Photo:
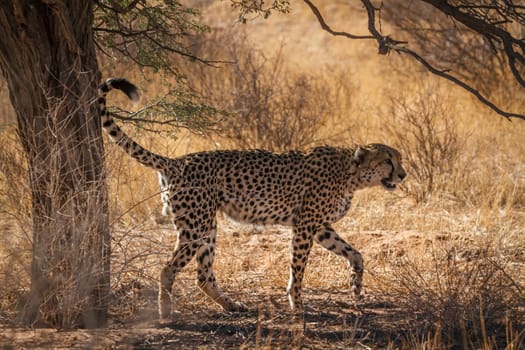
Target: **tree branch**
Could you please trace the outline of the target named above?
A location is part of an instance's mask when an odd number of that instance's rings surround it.
[[[406,47],[407,42],[395,40],[389,36],[382,35],[376,27],[375,12],[378,11],[369,0],[361,0],[368,14],[368,29],[372,36],[359,36],[343,32],[336,32],[329,27],[318,9],[310,0],[303,0],[309,7],[321,25],[322,29],[333,35],[344,36],[350,39],[368,39],[375,38],[378,44],[378,53],[384,55],[392,51],[407,55],[417,61],[431,73],[447,80],[462,88],[477,98],[480,102],[508,120],[515,118],[525,120],[525,115],[502,110],[484,96],[476,89],[464,81],[448,73],[450,70],[441,70],[436,68],[421,56],[412,50]],[[515,50],[515,45],[519,47],[522,53],[525,53],[525,43],[521,40],[516,39],[506,31],[493,24],[484,21],[459,11],[458,8],[448,5],[446,1],[438,0],[422,0],[455,19],[480,34],[485,36],[491,40],[500,39],[503,44],[504,50],[508,58],[511,71],[518,82],[525,87],[525,82],[516,65],[516,60],[521,64],[525,64],[525,60],[524,56]]]
[[[447,15],[450,16],[470,29],[482,35],[490,34],[494,38],[499,38],[503,45],[505,54],[506,54],[509,61],[509,65],[516,80],[525,88],[525,81],[516,66],[516,60],[523,65],[525,62],[525,57],[514,50],[514,45],[518,46],[523,54],[525,51],[525,42],[515,38],[507,31],[499,27],[494,23],[488,23],[488,22],[467,14],[461,11],[456,7],[449,5],[446,1],[438,0],[421,0],[424,2],[432,6]]]
[[[115,0],[96,0],[97,7],[95,11],[95,24],[93,28],[95,32],[95,41],[104,43],[105,51],[113,50],[124,57],[131,60],[141,66],[148,67],[181,76],[172,63],[172,57],[178,55],[213,67],[226,62],[211,60],[194,55],[188,47],[186,38],[189,34],[205,32],[208,28],[198,22],[198,11],[188,8],[177,2],[173,3],[157,2],[150,4],[145,0],[130,0],[129,3]]]
[[[124,14],[130,11],[137,6],[137,5],[140,0],[133,0],[131,3],[124,7],[114,0],[110,0],[111,6],[106,5],[101,1],[96,0],[95,3],[100,6],[108,10],[115,11],[113,12]]]
[[[323,30],[324,30],[335,36],[343,36],[352,39],[373,39],[376,37],[372,36],[368,35],[369,36],[361,35],[356,35],[345,32],[339,31],[334,31],[325,21],[323,17],[317,7],[309,0],[304,0],[304,1],[310,8],[318,20]]]
[[[396,45],[401,44],[409,44],[406,42],[394,40],[389,36],[382,36],[375,26],[375,12],[376,10],[371,3],[367,0],[362,0],[363,3],[367,11],[368,19],[368,28],[370,32],[376,39],[378,43],[378,53],[384,55],[388,54],[391,48]]]
[[[439,70],[434,67],[419,55],[413,51],[405,47],[397,47],[393,49],[397,52],[405,53],[415,59],[419,62],[429,71],[433,74],[446,79],[461,87],[476,97],[479,101],[487,106],[497,113],[508,119],[511,118],[516,118],[520,119],[525,120],[525,115],[514,113],[504,111],[499,108],[493,103],[483,96],[479,91],[467,84],[461,80],[449,74],[448,74],[446,70]]]

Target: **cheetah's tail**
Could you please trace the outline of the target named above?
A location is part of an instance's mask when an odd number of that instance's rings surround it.
[[[137,101],[139,97],[138,91],[135,85],[123,78],[109,78],[99,86],[99,108],[101,117],[102,127],[112,140],[134,158],[142,164],[160,171],[165,170],[167,166],[167,160],[163,157],[153,153],[137,143],[124,132],[114,121],[106,106],[106,96],[109,91],[113,89],[117,89],[123,92],[133,101]]]

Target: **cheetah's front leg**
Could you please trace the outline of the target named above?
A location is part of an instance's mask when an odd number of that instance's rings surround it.
[[[300,229],[295,227],[291,247],[291,252],[290,257],[291,261],[290,272],[290,277],[287,292],[288,297],[291,309],[300,316],[303,312],[303,307],[301,291],[302,286],[302,281],[308,258],[313,242],[312,234],[305,228]]]
[[[361,254],[342,239],[329,224],[325,224],[315,233],[315,240],[323,247],[348,260],[350,271],[350,285],[352,290],[356,296],[359,296],[362,288],[363,266],[363,260]]]

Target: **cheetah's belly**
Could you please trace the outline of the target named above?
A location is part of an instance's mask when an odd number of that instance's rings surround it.
[[[294,208],[297,206],[291,198],[287,197],[271,198],[271,196],[263,196],[251,195],[253,196],[231,197],[226,199],[225,204],[220,208],[223,212],[233,219],[239,222],[257,224],[272,224],[291,225],[293,220]]]

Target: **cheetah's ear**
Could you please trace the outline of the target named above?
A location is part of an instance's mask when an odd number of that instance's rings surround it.
[[[358,147],[356,151],[354,153],[354,158],[356,162],[358,167],[362,169],[366,169],[370,167],[371,166],[371,162],[378,158],[378,150],[374,147],[370,147],[370,145],[368,146],[362,147]]]
[[[358,147],[356,151],[354,153],[354,159],[357,163],[360,168],[363,163],[364,163],[366,159],[368,154],[370,151],[364,148],[360,147]]]

